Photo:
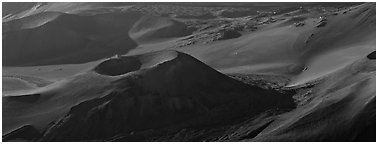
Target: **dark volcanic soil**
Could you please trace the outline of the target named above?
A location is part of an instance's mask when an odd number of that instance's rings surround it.
[[[376,54],[375,50],[376,40],[376,3],[85,3],[53,3],[3,3],[3,88],[2,107],[3,141],[192,141],[234,141],[257,142],[306,141],[316,142],[337,141],[376,141]]]

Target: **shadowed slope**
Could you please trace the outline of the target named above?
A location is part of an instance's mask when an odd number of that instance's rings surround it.
[[[23,18],[22,19],[18,19],[6,22],[3,22],[3,33],[5,33],[11,31],[16,31],[24,29],[28,29],[35,28],[41,26],[46,23],[52,21],[57,18],[61,15],[65,14],[64,13],[56,12],[43,12],[45,13],[41,13]]]
[[[100,74],[114,76],[124,74],[133,71],[138,70],[140,66],[140,62],[137,60],[131,57],[129,58],[122,58],[124,59],[118,58],[110,59],[98,65],[94,70]]]
[[[122,54],[126,53],[131,49],[137,47],[137,43],[133,40],[140,42],[155,40],[163,38],[170,38],[184,36],[190,34],[191,30],[188,29],[185,24],[179,22],[168,18],[149,16],[143,16],[143,14],[136,12],[119,12],[94,14],[90,15],[68,14],[57,12],[44,12],[14,20],[3,23],[3,39],[4,65],[9,66],[42,65],[83,63],[96,60],[116,54]]]
[[[128,35],[128,30],[141,15],[137,13],[116,13],[112,14],[104,14],[92,16],[80,16],[68,14],[64,14],[45,24],[31,29],[26,29],[22,26],[16,30],[11,30],[3,33],[3,41],[4,65],[39,65],[54,64],[81,63],[96,60],[116,54],[126,53],[130,49],[136,47],[137,45]],[[10,23],[10,27],[15,27],[11,25],[19,23]],[[25,23],[30,24],[30,20],[29,20]],[[33,16],[33,18],[38,18],[37,16]]]
[[[6,132],[26,124],[31,124],[45,134],[41,140],[48,141],[72,141],[109,138],[117,134],[150,129],[158,129],[164,127],[189,127],[203,125],[217,125],[225,123],[246,114],[255,115],[268,109],[281,108],[293,108],[293,103],[291,98],[283,96],[279,93],[245,85],[216,71],[190,56],[186,54],[173,51],[162,51],[148,54],[126,57],[112,58],[101,63],[91,71],[54,84],[34,92],[40,94],[35,100],[26,102],[21,100],[22,97],[34,97],[34,95],[14,97],[3,97],[3,121]],[[127,67],[131,69],[121,71],[113,76],[99,74],[107,70],[109,66],[113,68],[120,67]],[[138,61],[140,65],[131,64]],[[51,126],[47,124],[53,122]]]

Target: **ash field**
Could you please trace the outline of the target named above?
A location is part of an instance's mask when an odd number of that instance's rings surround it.
[[[110,3],[86,2],[76,3],[2,2],[2,141],[77,141],[176,142],[286,142],[290,141],[313,142],[330,142],[376,141],[376,3],[309,3],[266,3],[260,2],[238,3],[225,2],[211,3],[192,3],[188,2],[166,3]]]

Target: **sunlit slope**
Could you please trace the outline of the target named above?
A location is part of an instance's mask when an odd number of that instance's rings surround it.
[[[376,109],[376,66],[375,58],[371,59],[364,57],[359,59],[324,78],[315,86],[310,94],[312,100],[307,104],[302,106],[291,112],[282,115],[272,124],[253,139],[252,141],[375,141]]]
[[[292,81],[290,85],[302,84],[311,80],[311,79],[315,79],[335,71],[340,68],[368,54],[376,49],[376,30],[375,26],[376,22],[375,17],[375,4],[370,3],[355,7],[353,10],[345,14],[339,15],[334,18],[329,18],[328,23],[324,28],[319,29],[309,40],[309,45],[305,47],[303,58],[307,70],[303,72]]]
[[[375,49],[375,3],[367,3],[342,10],[335,15],[331,14],[309,13],[300,13],[291,17],[280,15],[275,16],[278,18],[283,18],[283,20],[260,26],[258,30],[244,35],[238,38],[219,41],[207,44],[199,44],[176,49],[189,53],[207,64],[225,73],[254,73],[274,75],[284,75],[293,77],[298,76],[298,78],[294,78],[292,83],[295,84],[301,81],[306,81],[320,77],[341,67],[353,61],[357,58],[366,55]],[[154,44],[149,44],[141,45],[136,49],[134,49],[128,53],[134,54],[148,52],[158,49],[174,48],[174,41],[167,41]],[[303,22],[305,26],[295,27],[294,22]]]
[[[144,42],[153,40],[160,39],[185,36],[191,34],[191,31],[187,28],[185,24],[168,18],[159,17],[151,16],[145,15],[147,16],[144,16],[136,22],[134,26],[131,28],[129,33],[131,37],[135,40],[139,42]]]
[[[119,2],[115,3],[109,2],[96,2],[98,3],[90,2],[77,2],[73,3],[63,2],[30,2],[26,3],[12,2],[2,2],[4,8],[3,11],[3,21],[9,21],[19,19],[30,16],[47,12],[55,12],[73,14],[80,14],[91,15],[104,13],[114,11],[121,11],[127,8],[134,3],[130,3],[124,2],[126,3]]]

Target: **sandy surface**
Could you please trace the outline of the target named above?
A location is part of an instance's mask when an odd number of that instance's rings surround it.
[[[368,59],[367,55],[374,51],[376,43],[375,12],[375,4],[369,3],[338,9],[301,9],[260,18],[243,17],[239,18],[224,18],[216,8],[209,8],[207,15],[214,14],[210,17],[186,11],[175,17],[171,15],[157,16],[160,12],[154,10],[165,6],[136,6],[132,4],[88,3],[52,3],[46,4],[28,5],[17,10],[7,10],[7,15],[3,16],[3,98],[3,132],[18,136],[16,129],[26,125],[27,131],[37,135],[43,134],[42,141],[73,141],[95,139],[108,139],[123,140],[139,136],[143,138],[153,135],[158,136],[157,141],[185,138],[189,140],[278,141],[352,141],[370,138],[371,122],[375,117],[375,59]],[[174,11],[183,7],[199,10],[207,10],[196,7],[178,6],[167,6]],[[209,125],[207,129],[189,129],[200,125]],[[234,74],[239,79],[232,79],[224,74]],[[203,134],[205,138],[198,138],[196,134]],[[188,13],[194,15],[185,18]],[[253,28],[237,27],[241,25]]]

